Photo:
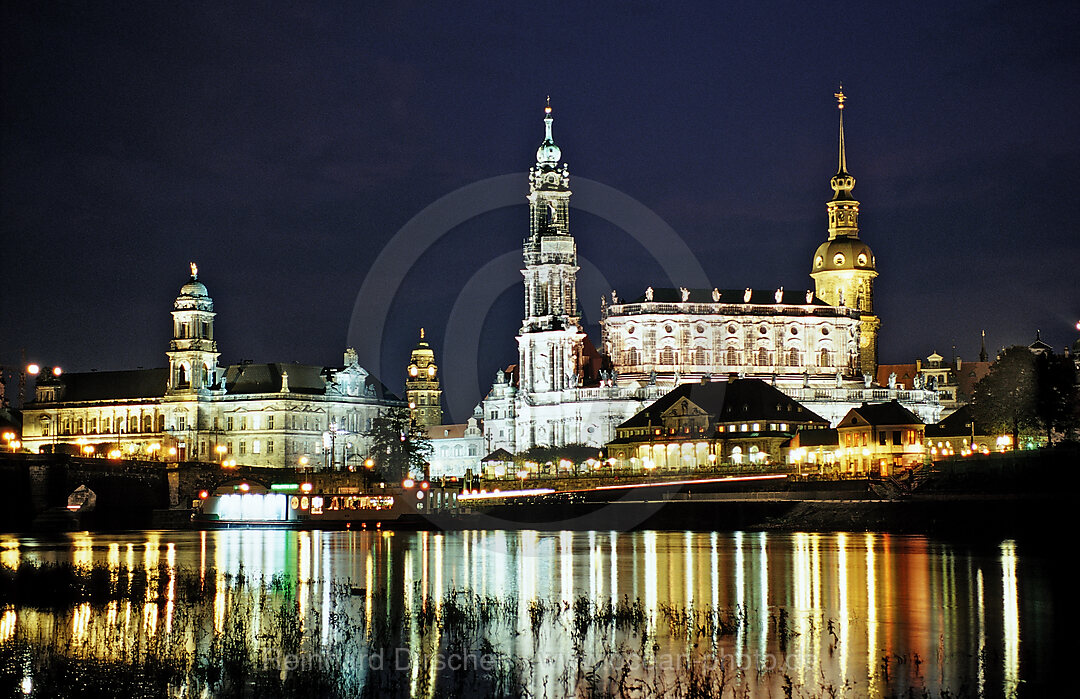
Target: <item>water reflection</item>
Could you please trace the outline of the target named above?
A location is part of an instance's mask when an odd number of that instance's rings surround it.
[[[1014,695],[1022,683],[1044,682],[1021,663],[1021,647],[1036,652],[1053,641],[1028,631],[1051,626],[1046,618],[1024,619],[1021,614],[1049,614],[1046,606],[1021,604],[1025,586],[1044,587],[1039,567],[1029,570],[1016,542],[1004,541],[993,556],[966,551],[924,538],[873,534],[617,532],[302,532],[251,530],[208,532],[150,532],[140,535],[77,534],[61,544],[13,537],[0,542],[0,566],[14,569],[22,562],[70,562],[82,567],[101,565],[128,594],[98,606],[77,602],[59,619],[48,612],[5,606],[0,617],[0,644],[20,638],[43,645],[66,638],[74,649],[106,659],[126,658],[132,649],[157,641],[192,655],[210,651],[216,639],[240,627],[264,659],[282,651],[267,647],[286,613],[297,619],[300,651],[315,654],[347,644],[349,670],[360,687],[377,675],[370,661],[382,643],[397,643],[409,695],[434,695],[446,670],[444,654],[461,640],[459,632],[432,621],[446,605],[489,604],[493,620],[506,608],[510,621],[483,628],[486,645],[530,662],[526,682],[531,693],[573,688],[569,668],[613,659],[648,666],[654,678],[665,659],[715,656],[729,663],[741,688],[775,691],[787,681],[809,693],[845,690],[861,694],[952,691],[976,685],[979,694]],[[213,578],[206,616],[182,606],[178,589],[185,571],[199,581]],[[640,602],[641,618],[617,616],[618,605]],[[132,570],[146,575],[137,589]]]

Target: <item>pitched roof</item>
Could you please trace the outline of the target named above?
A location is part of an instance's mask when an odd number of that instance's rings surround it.
[[[279,393],[282,387],[282,374],[287,372],[289,392],[303,394],[324,394],[326,383],[322,373],[323,367],[310,365],[271,363],[265,364],[243,363],[228,366],[226,370],[225,386],[227,394],[246,394]]]
[[[876,381],[879,386],[888,386],[888,378],[891,373],[895,373],[897,385],[902,385],[906,388],[912,388],[915,376],[917,375],[917,366],[912,362],[911,364],[879,364],[877,372]]]
[[[54,381],[63,385],[63,392],[60,397],[63,402],[80,402],[150,398],[159,398],[165,396],[169,374],[168,368],[117,371],[91,372],[66,372]]]
[[[754,378],[733,379],[734,380],[703,383],[697,382],[681,384],[621,424],[618,428],[630,428],[662,424],[661,415],[684,397],[711,415],[719,422],[746,420],[801,422],[829,422],[764,381]]]
[[[926,426],[926,437],[954,437],[971,436],[972,409],[970,405],[964,405],[946,417],[936,424],[930,424]],[[985,435],[990,433],[981,425],[976,422],[974,430],[976,435]]]
[[[326,394],[327,374],[342,369],[338,367],[327,367],[294,363],[243,363],[230,365],[226,368],[225,387],[228,395],[281,393],[282,383],[282,374],[287,372],[289,393],[312,395],[322,395]],[[373,377],[368,375],[365,384],[373,389],[376,398],[392,400],[399,400],[387,388]]]
[[[834,428],[813,428],[811,429],[799,429],[793,438],[793,442],[797,441],[799,447],[833,446],[837,446],[839,443],[838,431]]]
[[[857,414],[871,425],[895,425],[924,424],[921,419],[894,399],[886,403],[864,403],[860,406],[850,410],[841,421],[840,426],[845,426],[852,414]]]
[[[490,462],[509,461],[513,461],[513,455],[503,448],[499,448],[481,459],[482,463]]]
[[[431,425],[426,427],[427,439],[432,440],[463,438],[468,427],[466,422],[461,424],[451,424]]]

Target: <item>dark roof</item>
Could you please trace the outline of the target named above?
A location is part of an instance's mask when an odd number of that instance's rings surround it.
[[[970,436],[972,432],[972,410],[970,405],[964,405],[943,419],[939,423],[926,425],[926,437],[953,437]],[[975,435],[985,435],[990,433],[982,425],[975,423]]]
[[[226,368],[225,389],[229,395],[268,394],[281,393],[283,372],[288,374],[289,393],[312,395],[324,395],[326,391],[326,375],[341,370],[341,367],[326,367],[293,363],[244,363],[231,365]],[[379,399],[398,400],[387,388],[373,377],[369,375],[365,384],[374,389],[374,396]]]
[[[325,379],[323,375],[323,367],[311,365],[275,363],[263,364],[245,363],[231,365],[226,368],[225,386],[227,394],[245,394],[278,393],[282,389],[282,373],[287,371],[289,392],[303,394],[325,394]]]
[[[761,421],[808,422],[828,423],[828,421],[764,381],[754,378],[745,378],[723,381],[686,383],[677,387],[621,424],[620,429],[662,424],[661,416],[665,411],[684,397],[708,413],[720,422],[755,420]]]
[[[653,301],[647,301],[644,292],[632,301],[621,301],[622,304],[631,303],[637,304],[644,303],[683,303],[680,289],[674,288],[653,288]],[[775,289],[753,289],[751,293],[750,304],[775,305]],[[726,289],[720,291],[720,303],[731,304],[736,303],[740,304],[747,303],[744,299],[745,289]],[[688,289],[689,295],[687,303],[714,303],[712,289]],[[801,290],[784,290],[781,303],[795,305],[806,305],[806,289]],[[827,305],[814,295],[811,305]]]
[[[81,402],[149,398],[159,398],[165,395],[169,374],[168,368],[118,371],[63,373],[56,381],[63,386],[63,392],[59,399],[65,402]]]
[[[802,429],[798,430],[796,436],[799,446],[804,447],[829,446],[835,446],[839,444],[838,431],[834,428],[813,428],[811,429]]]
[[[895,425],[924,424],[921,419],[894,399],[886,403],[864,403],[859,407],[851,409],[839,424],[844,425],[852,413],[856,413],[871,425]]]
[[[513,455],[503,448],[499,448],[481,459],[481,463],[490,462],[498,462],[513,461]]]

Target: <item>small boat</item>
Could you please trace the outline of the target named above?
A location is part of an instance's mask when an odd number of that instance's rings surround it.
[[[193,504],[192,522],[198,528],[275,527],[306,529],[386,529],[419,528],[428,526],[425,515],[456,501],[456,494],[432,487],[425,481],[418,482],[408,479],[400,485],[383,483],[364,488],[342,487],[317,490],[313,484],[276,484],[269,487],[253,483],[241,482],[223,485],[211,493],[204,490]]]

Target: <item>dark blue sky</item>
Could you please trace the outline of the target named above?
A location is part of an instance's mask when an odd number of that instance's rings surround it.
[[[1073,342],[1080,313],[1080,185],[1079,6],[1074,2],[879,4],[622,2],[612,3],[260,3],[223,9],[223,3],[4,3],[2,10],[2,179],[0,183],[0,364],[27,358],[81,370],[164,365],[172,301],[194,259],[217,304],[222,360],[336,362],[350,342],[396,391],[418,328],[425,325],[439,354],[451,309],[476,314],[482,327],[475,365],[483,383],[516,355],[520,286],[470,281],[484,265],[518,249],[527,229],[525,175],[541,136],[544,95],[553,96],[556,138],[574,176],[610,185],[650,209],[677,232],[716,287],[807,288],[811,253],[826,236],[824,209],[836,160],[835,89],[842,79],[847,95],[848,162],[862,206],[862,236],[877,253],[882,362],[910,361],[936,350],[974,359],[984,327],[990,348],[1031,341],[1036,329],[1057,348]],[[521,204],[474,217],[423,249],[395,292],[384,332],[349,327],[360,289],[380,251],[411,218],[448,192],[507,173],[521,173]],[[634,238],[596,215],[572,214],[580,254],[601,273],[586,285],[636,296],[646,286],[676,285]],[[599,295],[582,292],[584,317],[595,324]],[[465,386],[459,405],[479,397],[480,386]],[[474,360],[448,355],[446,367]]]

